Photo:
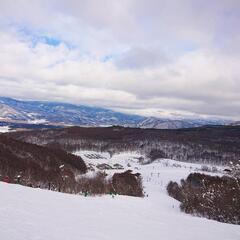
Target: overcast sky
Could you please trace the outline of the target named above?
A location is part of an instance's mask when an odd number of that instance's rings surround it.
[[[118,110],[146,115],[165,116],[177,114],[189,116],[219,116],[240,119],[240,0],[92,0],[0,0],[0,95],[24,99],[52,100],[100,106]]]

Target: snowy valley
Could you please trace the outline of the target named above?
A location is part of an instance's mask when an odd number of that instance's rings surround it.
[[[203,173],[207,176],[219,176],[220,184],[223,175],[229,181],[230,158],[236,163],[239,156],[239,127],[199,128],[188,130],[158,130],[136,129],[118,127],[98,128],[73,128],[12,132],[0,134],[0,173],[2,181],[0,185],[0,239],[9,240],[41,240],[46,239],[57,240],[74,239],[98,240],[117,239],[121,240],[140,239],[147,239],[186,240],[194,239],[240,240],[239,209],[227,212],[230,218],[216,219],[216,214],[203,217],[199,211],[194,214],[187,214],[181,209],[182,202],[177,200],[170,196],[168,189],[170,181],[180,184],[185,181],[191,173]],[[139,192],[131,192],[127,188],[139,186],[127,182],[129,176],[135,178],[138,173],[140,177],[144,196]],[[119,185],[114,183],[114,177],[125,172],[130,172],[122,187],[126,189],[124,193],[115,187]],[[226,198],[230,208],[238,206],[239,197],[230,196]],[[4,183],[6,174],[11,179],[10,183]],[[203,181],[204,188],[203,195],[208,191]],[[232,194],[239,194],[239,189],[235,189]],[[103,177],[96,178],[100,172]],[[234,189],[235,185],[227,185]],[[3,127],[2,131],[10,130]],[[192,183],[195,189],[196,181]],[[222,195],[216,195],[217,200]],[[225,211],[224,207],[219,211]],[[224,185],[224,189],[229,189]]]

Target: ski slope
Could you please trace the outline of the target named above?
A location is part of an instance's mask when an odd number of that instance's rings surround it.
[[[90,152],[82,152],[77,154],[84,156],[86,162],[94,164],[96,162],[112,164],[116,162],[123,165],[125,169],[129,168],[142,173],[144,184],[148,197],[143,198],[139,198],[124,196],[117,196],[113,198],[109,196],[86,197],[30,188],[12,184],[0,183],[0,239],[7,240],[102,240],[136,240],[157,240],[161,239],[166,240],[240,240],[240,226],[236,225],[226,224],[193,216],[180,212],[178,202],[168,196],[165,189],[167,183],[171,180],[178,181],[200,166],[196,164],[182,163],[171,160],[161,160],[148,165],[139,165],[137,159],[138,155],[134,153],[127,153],[116,155],[111,158],[106,153],[102,153],[105,158],[88,158]],[[115,172],[124,170],[108,170],[109,175]]]

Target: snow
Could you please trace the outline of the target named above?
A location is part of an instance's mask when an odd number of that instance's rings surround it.
[[[137,159],[142,156],[141,155],[135,152],[124,152],[119,154],[115,154],[111,157],[109,153],[108,152],[104,152],[86,151],[79,151],[74,153],[77,155],[81,156],[86,163],[97,164],[106,163],[112,165],[116,163],[118,163],[126,167],[128,163],[133,163],[136,165],[140,165],[136,163],[139,161]]]
[[[30,124],[42,124],[47,123],[47,120],[45,119],[36,119],[32,120],[28,120],[27,122]]]
[[[118,163],[129,169],[126,164],[131,163],[131,169],[142,173],[144,184],[148,197],[143,198],[139,198],[124,196],[117,196],[113,198],[110,196],[84,197],[79,195],[73,195],[3,183],[0,183],[0,239],[9,240],[64,240],[68,239],[73,240],[108,240],[112,239],[121,240],[147,240],[145,239],[157,240],[161,239],[168,240],[210,240],[214,239],[219,240],[240,240],[240,226],[221,223],[212,220],[196,217],[182,213],[179,209],[179,203],[175,200],[169,197],[166,192],[166,185],[170,180],[179,181],[197,168],[202,167],[197,164],[182,163],[166,159],[157,161],[148,165],[142,165],[138,164],[138,153],[125,153],[113,156],[112,158],[106,153],[100,153],[86,151],[77,153],[84,156],[85,160],[92,164],[98,162],[110,164]],[[104,158],[89,158],[90,154],[98,154]],[[124,171],[122,170],[110,170],[106,172],[111,174],[116,171]],[[177,168],[176,163],[182,166]]]
[[[0,126],[0,133],[5,133],[10,131],[9,127],[7,126]]]

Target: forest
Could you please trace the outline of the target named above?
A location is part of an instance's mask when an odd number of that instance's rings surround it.
[[[42,130],[6,133],[6,136],[19,140],[30,143],[48,147],[52,149],[61,149],[71,153],[80,150],[85,150],[106,151],[112,154],[127,151],[135,151],[140,153],[147,158],[151,160],[158,158],[168,158],[181,161],[227,165],[231,162],[237,162],[240,157],[240,126],[214,126],[185,129],[170,130],[127,128],[116,126],[105,128],[94,128],[74,127],[59,129]]]

